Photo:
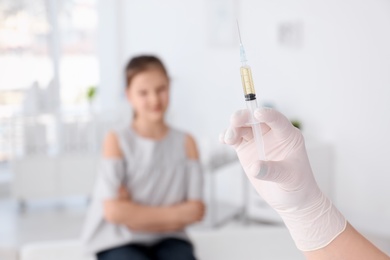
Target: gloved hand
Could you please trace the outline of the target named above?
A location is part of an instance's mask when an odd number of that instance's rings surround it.
[[[250,120],[249,110],[240,110],[232,115],[230,127],[220,136],[220,141],[234,147],[246,174],[258,193],[262,196],[267,203],[279,213],[289,230],[298,248],[303,251],[315,250],[326,246],[346,228],[346,220],[327,197],[320,190],[314,178],[307,155],[303,136],[299,130],[293,126],[285,116],[275,110],[267,108],[255,110],[254,118],[261,123],[265,154],[267,161],[260,161],[251,128],[248,124]]]

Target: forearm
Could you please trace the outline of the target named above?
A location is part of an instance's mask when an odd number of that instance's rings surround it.
[[[115,209],[113,210],[105,209],[105,217],[107,221],[126,226],[133,230],[142,231],[160,231],[160,232],[172,230],[172,229],[176,230],[180,229],[182,225],[178,219],[176,212],[174,207],[170,206],[164,206],[158,207],[146,206],[131,202],[132,201],[120,201],[115,204]]]
[[[348,223],[345,230],[328,245],[325,247],[317,250],[304,252],[304,254],[308,260],[330,260],[328,259],[337,260],[365,260],[369,259],[382,260],[386,260],[390,259],[390,258],[378,249],[360,234]]]
[[[178,212],[174,206],[168,206],[156,207],[146,206],[138,204],[129,203],[128,207],[124,214],[126,214],[126,212],[131,213],[123,217],[123,224],[127,226],[130,230],[149,232],[164,232],[177,231],[183,229],[187,224],[179,219]]]
[[[151,232],[165,232],[181,230],[186,226],[199,220],[198,216],[203,215],[203,203],[189,201],[171,206],[161,206],[157,207],[141,205],[130,201],[120,201],[115,203],[115,209],[110,210],[106,208],[105,211],[106,219],[111,222],[124,225],[133,230]],[[188,212],[186,209],[191,209],[191,215],[192,213],[197,216],[186,216]]]

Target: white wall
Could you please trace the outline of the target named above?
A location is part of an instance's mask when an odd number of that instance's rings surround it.
[[[390,152],[390,119],[388,115],[390,108],[390,0],[330,0],[326,1],[314,0],[244,0],[238,2],[239,19],[243,39],[254,74],[255,83],[261,100],[273,101],[279,109],[290,117],[298,117],[303,123],[305,134],[321,141],[333,143],[335,152],[335,185],[336,203],[353,223],[372,230],[384,230],[378,223],[385,223],[390,217],[390,172],[387,162]],[[215,12],[209,8],[216,1],[204,0],[182,1],[178,0],[110,1],[101,0],[102,30],[111,34],[100,43],[101,57],[103,66],[101,87],[107,95],[102,98],[102,107],[109,107],[121,100],[120,91],[123,87],[117,71],[131,55],[143,53],[158,54],[165,62],[172,76],[172,100],[169,118],[173,124],[194,134],[198,139],[217,138],[218,134],[227,124],[231,113],[244,106],[239,74],[238,47],[218,48],[210,44],[210,22]],[[277,30],[279,23],[288,21],[301,21],[303,25],[303,47],[296,49],[279,45]],[[360,220],[366,215],[370,217],[373,223]],[[117,13],[110,12],[116,8]]]

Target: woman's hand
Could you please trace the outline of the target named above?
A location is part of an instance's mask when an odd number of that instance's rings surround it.
[[[125,200],[129,201],[131,200],[130,198],[130,194],[125,186],[121,185],[118,191],[118,200]]]
[[[104,201],[104,215],[106,220],[112,223],[120,224],[120,223],[123,219],[123,209],[131,200],[130,195],[126,187],[122,185],[119,189],[117,198],[112,200],[108,200]]]
[[[204,202],[196,201],[188,201],[182,203],[175,206],[174,205],[175,212],[173,212],[177,218],[178,222],[183,224],[184,225],[189,225],[202,220],[204,216],[205,212],[205,207],[203,203]]]

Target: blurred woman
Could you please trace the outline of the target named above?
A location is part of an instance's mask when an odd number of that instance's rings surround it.
[[[134,111],[132,123],[124,128],[111,131],[105,136],[102,163],[96,182],[91,205],[87,217],[83,238],[87,250],[96,254],[98,260],[153,259],[195,259],[192,245],[184,231],[185,227],[201,220],[204,214],[204,205],[202,201],[202,173],[195,141],[190,135],[174,128],[166,123],[165,116],[169,103],[170,79],[162,62],[154,56],[138,56],[130,60],[126,67],[126,96]]]

